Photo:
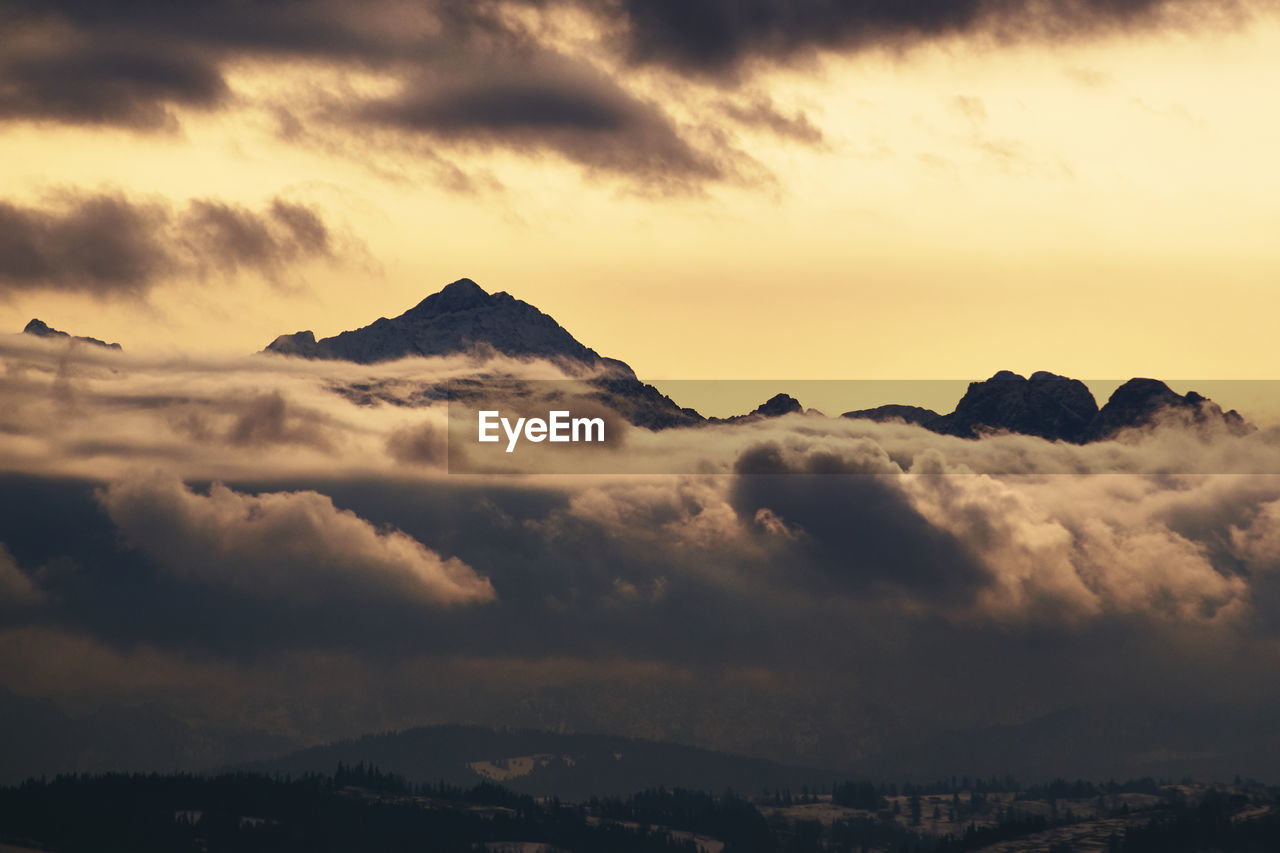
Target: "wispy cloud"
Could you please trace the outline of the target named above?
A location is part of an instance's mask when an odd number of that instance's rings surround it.
[[[28,290],[80,292],[98,298],[142,298],[156,285],[176,279],[197,279],[248,271],[279,282],[291,266],[314,260],[335,260],[338,242],[319,213],[309,206],[275,197],[261,212],[211,199],[192,199],[180,210],[163,201],[131,199],[121,192],[89,193],[66,191],[52,195],[43,205],[26,205],[0,201],[0,296]]]

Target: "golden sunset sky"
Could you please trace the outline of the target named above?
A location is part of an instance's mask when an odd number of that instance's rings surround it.
[[[310,4],[286,4],[309,28],[278,23],[236,31],[158,14],[143,25],[78,6],[13,14],[0,85],[0,226],[0,329],[16,333],[31,318],[142,350],[247,353],[300,328],[324,337],[402,312],[450,281],[465,276],[539,306],[591,348],[629,362],[643,378],[983,378],[1002,368],[1086,377],[1275,378],[1280,271],[1280,112],[1280,20],[1264,5],[1153,3],[1149,16],[1081,25],[1067,12],[1029,33],[1019,23],[975,24],[885,39],[748,36],[733,59],[707,71],[689,57],[649,59],[622,44],[627,18],[576,5],[476,4],[505,34],[458,37],[451,4],[374,3],[361,17]],[[156,245],[183,244],[182,214],[195,199],[244,212],[244,227],[262,226],[275,199],[313,211],[325,230],[325,249],[228,256],[206,246],[125,284],[68,257],[96,240],[153,240],[74,228],[86,199],[100,194],[168,221]],[[358,40],[335,47],[326,26]]]

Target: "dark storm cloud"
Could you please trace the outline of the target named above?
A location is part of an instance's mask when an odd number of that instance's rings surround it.
[[[731,144],[722,119],[811,145],[822,142],[822,131],[803,114],[779,108],[766,98],[722,103],[718,118],[704,116],[683,127],[668,107],[637,96],[622,77],[630,64],[657,67],[676,75],[670,100],[680,100],[679,77],[733,89],[755,64],[800,61],[822,51],[851,52],[874,46],[904,46],[952,35],[1056,39],[1169,21],[1192,27],[1200,17],[1239,15],[1241,6],[1231,0],[929,0],[905,4],[896,0],[615,0],[603,4],[576,0],[514,0],[508,3],[437,0],[423,4],[320,2],[170,4],[146,0],[124,4],[0,1],[0,13],[11,25],[0,42],[0,118],[156,129],[175,127],[177,108],[213,109],[236,101],[223,76],[234,63],[315,61],[334,69],[373,71],[393,77],[401,92],[389,98],[311,89],[298,103],[269,105],[289,122],[284,138],[367,159],[380,146],[436,166],[436,180],[460,188],[476,184],[448,159],[449,148],[498,147],[529,154],[552,152],[585,169],[650,186],[688,188],[712,181],[759,182],[767,179],[758,165]],[[573,7],[596,18],[604,53],[594,56],[560,54],[540,31],[545,11]],[[370,138],[364,128],[396,130],[394,137]]]
[[[785,550],[764,567],[709,547],[681,558],[666,529],[699,498],[687,492],[673,503],[641,502],[609,526],[597,516],[566,518],[564,497],[553,491],[378,481],[235,487],[223,493],[159,478],[122,481],[95,502],[93,485],[0,477],[0,495],[23,497],[14,517],[0,517],[0,540],[9,541],[19,566],[42,566],[41,586],[54,604],[41,631],[0,631],[0,645],[22,661],[48,647],[45,671],[83,678],[72,654],[115,664],[130,684],[209,683],[205,701],[248,696],[273,708],[305,706],[322,719],[298,719],[303,733],[328,724],[349,694],[408,718],[432,708],[449,719],[481,717],[496,724],[590,726],[684,738],[796,760],[858,760],[950,731],[989,724],[1012,701],[1037,710],[1093,704],[1101,697],[1142,712],[1212,692],[1228,710],[1276,691],[1265,677],[1274,657],[1229,654],[1252,636],[1214,648],[1224,638],[1192,625],[1109,618],[1078,629],[1036,624],[1016,633],[983,624],[941,622],[924,614],[887,609],[876,596],[833,596],[802,582],[811,553]],[[373,559],[364,549],[306,550],[323,525],[348,508],[384,531],[394,529],[460,558],[492,580],[496,601],[446,609],[367,592],[397,588],[403,579],[345,559]],[[692,580],[712,565],[738,576],[771,570],[777,585],[707,587]],[[1108,744],[1065,757],[1069,762],[1114,760],[1121,767],[1137,767],[1137,750],[1111,753]],[[851,474],[819,460],[820,475],[789,477],[795,483],[840,482]],[[243,701],[217,701],[227,719],[243,725]],[[265,536],[280,538],[268,563],[254,548]],[[804,744],[785,736],[799,719],[808,732]],[[58,540],[39,531],[59,510]],[[843,517],[857,516],[867,505],[846,501]],[[672,484],[636,483],[636,495]],[[981,759],[982,750],[967,750],[954,761]],[[58,640],[58,630],[83,638],[77,644]],[[768,483],[770,474],[743,474],[739,478]],[[352,731],[382,726],[362,717]],[[264,670],[283,679],[260,685]],[[335,495],[328,505],[312,485]],[[859,496],[883,501],[882,490]],[[1085,725],[1079,742],[1092,745]]]
[[[1159,23],[1165,14],[1216,15],[1239,13],[1242,5],[1231,0],[1052,0],[922,0],[908,3],[897,0],[619,0],[615,7],[624,20],[620,35],[634,61],[663,64],[692,73],[723,73],[752,60],[787,61],[812,55],[816,51],[851,52],[871,47],[899,47],[955,35],[995,36],[1001,38],[1060,38],[1091,34],[1114,28]]]
[[[370,26],[366,4],[304,0],[246,3],[229,0],[177,5],[159,0],[133,0],[127,3],[104,4],[88,0],[56,0],[42,3],[29,0],[6,0],[0,6],[15,25],[13,33],[57,34],[63,38],[41,40],[66,43],[71,56],[77,43],[67,37],[74,34],[117,44],[123,41],[143,50],[149,45],[189,48],[194,46],[222,56],[248,53],[384,60],[405,52],[414,39],[402,28]],[[449,2],[437,4],[448,19],[468,27],[477,26],[486,13],[479,8],[462,15],[468,4]],[[415,22],[402,6],[403,23]]]
[[[81,292],[100,297],[140,297],[159,282],[178,276],[197,276],[251,270],[274,280],[292,263],[333,255],[331,230],[312,208],[277,199],[263,212],[211,200],[194,200],[179,212],[161,202],[132,200],[117,192],[93,194],[63,194],[38,207],[0,201],[0,294],[41,289]]]
[[[142,130],[154,130],[176,126],[168,107],[216,108],[230,93],[216,64],[197,52],[169,50],[145,43],[133,46],[88,44],[24,54],[18,52],[0,61],[0,119],[26,119],[88,125],[111,125]]]
[[[274,61],[312,60],[348,70],[375,70],[396,79],[402,91],[391,99],[314,91],[279,114],[289,116],[288,140],[313,143],[373,126],[398,132],[375,143],[361,133],[361,154],[371,145],[398,147],[430,162],[443,156],[435,149],[465,146],[501,147],[527,154],[555,153],[591,172],[611,173],[649,185],[689,184],[739,177],[750,162],[719,139],[692,140],[659,105],[638,98],[583,58],[559,54],[500,13],[496,4],[443,1],[423,5],[299,2],[276,4],[209,4],[179,12],[166,4],[143,2],[107,9],[96,4],[68,2],[25,7],[24,26],[12,37],[16,52],[32,55],[0,68],[1,118],[50,120],[154,129],[173,125],[172,106],[209,107],[233,100],[221,76],[227,65],[242,59]],[[470,185],[442,169],[441,181]],[[69,28],[74,36],[63,43],[61,31]],[[328,142],[334,151],[351,147]]]
[[[31,606],[40,603],[42,595],[30,578],[18,565],[2,541],[0,543],[0,612]]]
[[[602,29],[621,39],[635,60],[667,62],[688,70],[721,69],[754,57],[785,59],[817,49],[849,51],[876,44],[916,42],[958,34],[1054,37],[1096,33],[1116,27],[1151,25],[1167,21],[1187,23],[1246,14],[1249,5],[1233,0],[926,0],[908,3],[889,0],[515,0],[509,6],[537,11],[574,6],[596,18]],[[186,42],[225,52],[345,58],[375,64],[423,55],[426,46],[439,56],[465,42],[529,46],[537,37],[503,13],[503,4],[489,1],[435,0],[416,5],[305,0],[247,4],[223,0],[191,6],[147,0],[107,5],[86,0],[7,0],[3,4],[11,20],[40,25],[67,24],[85,33],[108,35],[134,34],[152,43]]]
[[[467,75],[432,71],[413,78],[396,97],[359,104],[349,114],[358,120],[446,142],[498,146],[531,154],[550,150],[586,168],[629,176],[645,182],[678,182],[729,178],[732,168],[726,162],[745,156],[726,147],[694,146],[659,106],[636,98],[608,77],[575,60],[551,53],[524,52],[515,59],[492,57],[485,67]]]
[[[0,201],[0,293],[39,288],[89,292],[99,295],[140,296],[153,282],[173,273],[173,259],[162,237],[171,217],[163,206],[149,203],[134,204],[120,195],[103,194],[65,199],[49,208],[26,207]]]
[[[785,459],[777,445],[765,444],[744,452],[737,460],[731,502],[742,519],[776,529],[782,524],[797,538],[792,547],[795,565],[817,566],[824,576],[827,588],[862,593],[874,591],[902,594],[959,607],[970,605],[974,592],[989,579],[987,573],[961,542],[928,522],[892,484],[881,480],[865,462],[826,452],[815,452],[800,460]]]
[[[536,81],[512,80],[461,88],[451,92],[442,92],[430,85],[383,104],[371,106],[367,111],[370,117],[446,135],[467,135],[472,133],[507,132],[546,129],[567,129],[588,132],[610,132],[624,129],[633,123],[625,108],[613,94],[588,90],[576,91]]]

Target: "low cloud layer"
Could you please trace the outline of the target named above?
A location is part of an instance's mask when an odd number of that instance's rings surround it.
[[[248,271],[278,282],[294,264],[335,257],[335,240],[328,225],[313,208],[276,197],[262,212],[209,199],[194,199],[178,210],[163,202],[131,199],[120,193],[62,193],[37,206],[0,201],[0,295],[29,290],[69,291],[101,298],[140,298],[159,283],[180,278],[197,279]]]
[[[1,494],[15,510],[0,520],[0,585],[10,603],[0,610],[0,689],[93,702],[105,689],[60,655],[90,646],[93,657],[154,667],[124,692],[178,708],[204,694],[224,724],[317,737],[438,719],[597,727],[811,761],[872,759],[954,728],[1032,721],[1050,713],[1155,708],[1212,697],[1214,712],[1235,713],[1280,702],[1268,673],[1280,660],[1280,474],[1273,435],[1208,436],[1172,421],[1120,440],[1073,446],[1019,435],[962,440],[906,425],[798,415],[723,426],[630,433],[619,454],[685,459],[692,474],[469,476],[448,473],[441,405],[411,406],[350,394],[352,387],[411,390],[488,370],[549,379],[554,366],[472,356],[360,365],[276,357],[171,361],[18,336],[3,341]],[[778,734],[778,719],[806,720],[813,736],[797,741]],[[350,706],[350,691],[378,698],[377,711]]]

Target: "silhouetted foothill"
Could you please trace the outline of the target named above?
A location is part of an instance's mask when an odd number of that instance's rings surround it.
[[[23,329],[24,333],[46,338],[65,338],[71,340],[90,344],[119,351],[123,347],[118,343],[109,343],[96,338],[84,336],[73,336],[66,332],[52,328],[37,318],[33,318]]]
[[[941,417],[939,413],[933,410],[919,406],[896,404],[888,404],[872,408],[857,410],[843,413],[841,417],[853,419],[864,419],[882,423],[900,421],[905,423],[924,426],[929,424]]]

